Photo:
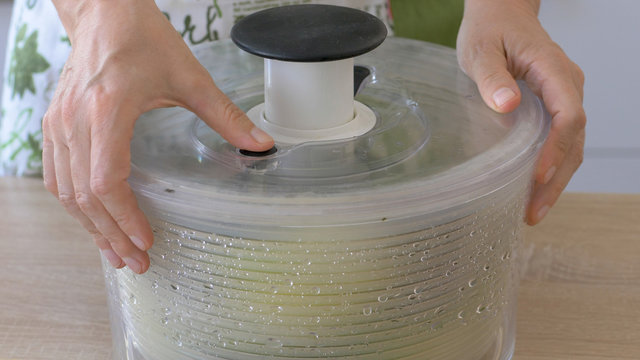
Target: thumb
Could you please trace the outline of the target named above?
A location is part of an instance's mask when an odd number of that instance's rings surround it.
[[[190,97],[187,101],[187,107],[192,111],[210,127],[218,133],[230,143],[238,148],[257,152],[268,150],[274,146],[274,141],[269,135],[259,128],[255,126],[242,110],[235,105],[211,80],[207,85],[203,91],[198,91],[197,95]]]
[[[477,84],[479,91],[485,103],[495,111],[502,113],[510,112],[516,109],[520,102],[521,98],[521,94],[518,86],[515,80],[507,68],[507,61],[504,54],[497,50],[495,51],[489,51],[478,54],[466,64],[461,64],[463,69],[472,80]]]

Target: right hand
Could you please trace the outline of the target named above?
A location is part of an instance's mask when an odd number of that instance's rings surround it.
[[[55,4],[72,44],[72,50],[62,73],[53,99],[43,120],[43,174],[46,187],[83,226],[91,234],[103,254],[115,268],[127,266],[136,273],[143,273],[150,267],[147,252],[153,242],[152,230],[127,182],[130,171],[130,145],[135,121],[144,112],[160,107],[181,106],[193,112],[234,146],[254,151],[263,151],[273,147],[273,140],[253,124],[215,85],[209,74],[195,58],[180,36],[152,0],[122,0],[100,1],[58,0]]]

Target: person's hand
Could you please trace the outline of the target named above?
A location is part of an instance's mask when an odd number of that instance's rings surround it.
[[[582,162],[586,119],[582,104],[584,76],[580,68],[569,59],[557,44],[552,41],[539,22],[537,16],[539,0],[466,0],[465,13],[457,41],[457,49],[460,66],[477,84],[480,93],[486,104],[496,111],[503,113],[513,111],[520,103],[521,95],[514,78],[524,79],[528,85],[543,101],[552,118],[550,133],[542,148],[535,172],[535,181],[526,216],[527,221],[531,226],[541,221],[568,183],[570,179]]]
[[[180,106],[192,111],[234,146],[255,151],[263,151],[273,146],[273,140],[253,124],[215,85],[209,74],[196,60],[181,37],[151,0],[102,1],[58,0],[55,5],[72,43],[72,50],[61,76],[53,99],[43,121],[43,173],[45,186],[94,237],[94,241],[111,264],[118,268],[126,265],[137,274],[148,270],[149,258],[146,252],[153,243],[152,230],[127,182],[130,171],[130,145],[135,121],[143,112],[159,107]]]

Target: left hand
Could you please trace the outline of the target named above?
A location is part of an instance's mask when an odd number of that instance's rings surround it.
[[[497,112],[504,113],[512,111],[519,105],[522,96],[514,78],[524,79],[528,85],[543,101],[552,118],[551,128],[547,139],[541,150],[534,177],[535,182],[527,210],[526,220],[531,225],[539,223],[556,201],[583,160],[586,118],[582,104],[583,98],[584,75],[580,68],[570,60],[558,45],[552,41],[537,19],[539,0],[466,0],[465,13],[457,41],[457,52],[460,66],[477,84],[481,95],[486,104]]]

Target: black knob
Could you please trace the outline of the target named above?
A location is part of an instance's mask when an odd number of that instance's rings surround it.
[[[387,29],[383,22],[374,16],[363,11],[345,7],[328,5],[293,5],[267,9],[244,17],[232,28],[231,37],[238,47],[252,54],[271,59],[296,62],[316,62],[340,60],[354,57],[368,52],[379,46],[386,39]]]

